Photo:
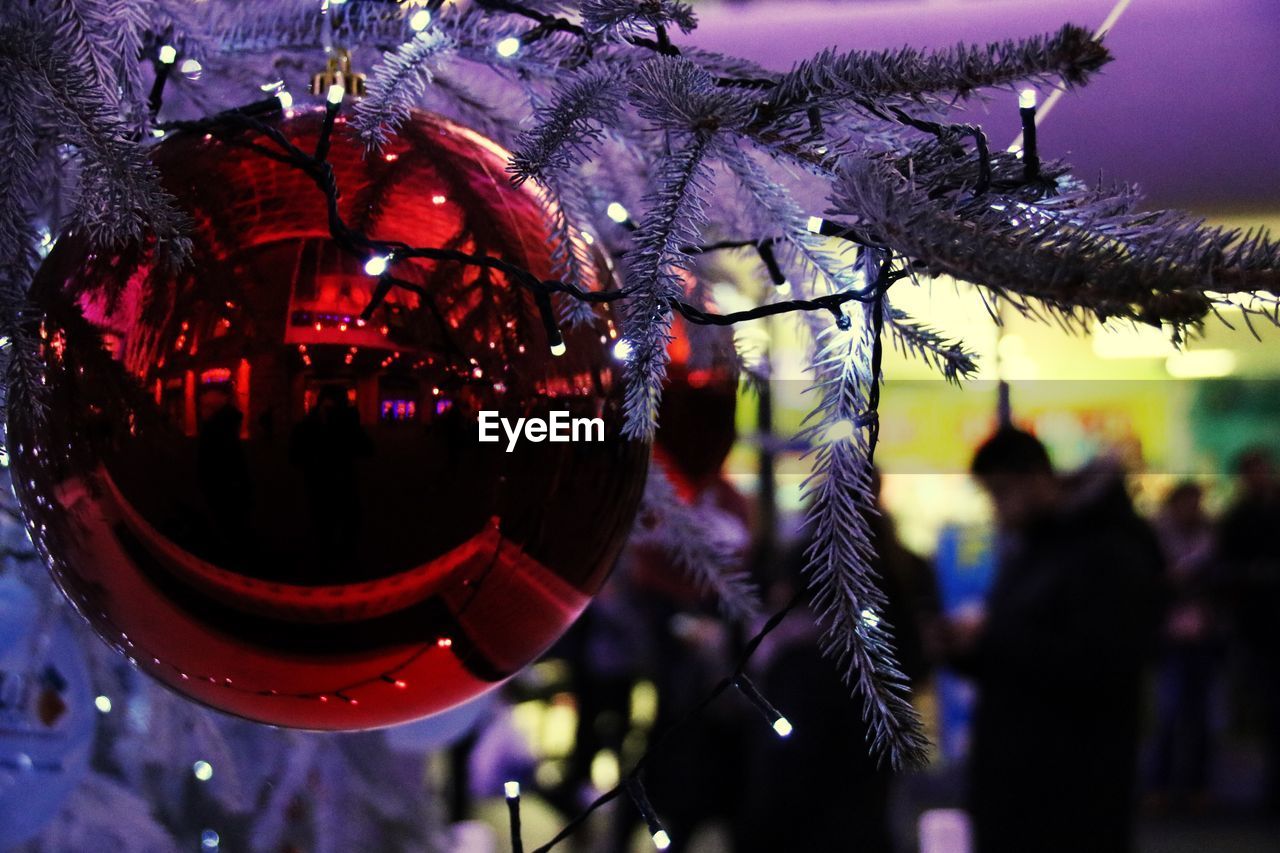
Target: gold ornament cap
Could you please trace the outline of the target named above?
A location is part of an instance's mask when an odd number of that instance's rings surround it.
[[[365,75],[354,71],[352,67],[350,51],[344,48],[337,48],[332,51],[325,70],[312,76],[311,93],[315,95],[325,95],[334,84],[342,86],[347,95],[358,97],[365,94]]]

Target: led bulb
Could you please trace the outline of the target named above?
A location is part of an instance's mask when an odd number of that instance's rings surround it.
[[[170,45],[162,45],[158,51],[158,58],[161,63],[167,65],[171,65],[176,61],[177,53],[176,49]]]
[[[279,102],[282,109],[287,110],[293,106],[293,99],[291,93],[283,89],[276,93],[275,97]]]
[[[665,830],[661,829],[653,833],[652,837],[655,847],[659,850],[665,850],[669,848],[671,844],[671,838]]]
[[[112,712],[112,703],[109,697],[105,695],[100,695],[95,698],[94,703],[98,711],[104,714]]]
[[[1019,96],[1019,107],[1022,109],[1031,109],[1036,107],[1037,101],[1037,93],[1035,89],[1028,88],[1020,91]]]
[[[782,296],[787,296],[791,294],[792,290],[792,284],[787,280],[785,280],[776,286],[776,292]]]
[[[375,277],[381,276],[386,272],[390,260],[389,256],[379,255],[375,255],[367,260],[364,265],[365,274]]]
[[[199,760],[192,765],[192,770],[196,779],[203,782],[211,779],[213,775],[213,768],[207,761]]]
[[[339,105],[345,96],[345,89],[343,85],[338,83],[334,83],[329,86],[327,93],[327,100],[328,104],[335,106]]]
[[[550,347],[550,351],[553,356],[559,357],[564,355],[567,351],[567,345],[562,341],[554,344]]]
[[[824,224],[824,220],[820,217],[816,216],[809,216],[806,227],[808,232],[817,234],[820,233]]]
[[[504,785],[504,792],[507,799],[514,799],[520,796],[521,787],[518,781],[507,781]]]
[[[780,717],[773,722],[772,727],[779,736],[785,738],[789,736],[793,731],[793,725],[784,717]]]
[[[614,345],[613,352],[615,358],[621,361],[626,361],[630,356],[632,352],[632,346],[631,342],[625,339],[621,339]]]
[[[432,17],[431,12],[426,9],[420,9],[413,13],[409,20],[409,25],[412,30],[416,32],[420,32],[426,29],[430,24]]]
[[[507,37],[497,42],[495,49],[499,56],[506,58],[512,57],[518,53],[522,44],[519,39],[515,37]]]
[[[627,209],[620,203],[615,201],[610,203],[606,209],[606,213],[609,218],[615,222],[621,224],[627,222],[630,217]]]
[[[865,609],[861,612],[860,616],[864,624],[871,628],[874,628],[878,626],[880,620],[877,614],[870,609]]]
[[[197,75],[201,73],[202,69],[202,65],[197,59],[189,59],[184,61],[180,67],[180,71],[185,74],[192,75]]]

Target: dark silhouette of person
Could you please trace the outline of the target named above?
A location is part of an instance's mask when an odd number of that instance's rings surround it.
[[[252,510],[253,490],[249,468],[240,437],[244,414],[235,406],[230,389],[212,386],[203,393],[200,400],[202,418],[199,424],[197,442],[197,468],[200,485],[214,523],[215,533],[215,549],[222,558],[242,552],[246,547]]]
[[[772,853],[776,851],[864,851],[868,853],[889,853],[894,849],[889,819],[889,796],[893,774],[888,764],[873,754],[861,696],[853,694],[834,663],[820,652],[820,630],[812,613],[804,612],[790,616],[762,645],[759,655],[758,687],[794,727],[786,740],[759,732],[758,720],[752,719],[754,736],[746,739],[746,788],[737,825],[735,848],[739,853]],[[921,609],[933,576],[928,566],[899,541],[891,518],[883,509],[866,515],[876,556],[873,565],[887,602],[883,617],[892,625],[899,667],[914,684],[929,674],[924,652],[928,607]],[[806,541],[789,556],[786,576],[770,591],[770,609],[783,606],[803,580]]]
[[[1157,713],[1151,780],[1151,805],[1161,809],[1171,802],[1201,812],[1208,804],[1211,734],[1211,702],[1223,648],[1213,598],[1218,579],[1214,559],[1215,530],[1202,505],[1203,489],[1192,480],[1177,484],[1165,498],[1154,525],[1168,567],[1167,578],[1170,604],[1161,639],[1161,653],[1156,696]]]
[[[952,626],[956,667],[975,679],[978,691],[969,761],[970,805],[977,853],[1026,853],[1122,853],[1131,849],[1141,682],[1144,666],[1151,654],[1161,615],[1162,559],[1153,532],[1132,508],[1119,468],[1098,462],[1070,479],[1055,475],[1044,447],[1032,434],[1004,426],[978,449],[970,470],[993,500],[1001,539],[996,577],[983,615]]]
[[[1248,693],[1255,697],[1263,716],[1266,771],[1265,806],[1272,811],[1280,811],[1280,535],[1280,487],[1272,455],[1263,449],[1253,449],[1242,454],[1237,463],[1238,496],[1221,520],[1218,547],[1234,626],[1249,676]]]
[[[348,403],[346,390],[337,384],[322,386],[312,409],[293,429],[290,439],[290,461],[301,468],[321,576],[314,579],[322,583],[348,582],[357,557],[362,512],[357,471],[357,459],[373,455],[373,443],[361,425],[356,410]]]

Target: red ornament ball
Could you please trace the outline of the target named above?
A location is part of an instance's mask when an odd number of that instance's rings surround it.
[[[705,490],[722,482],[722,469],[736,439],[736,413],[738,378],[732,331],[727,327],[690,324],[677,314],[673,317],[668,354],[667,382],[664,386],[655,438],[654,456],[665,468],[677,491],[677,496],[689,502]]]
[[[602,583],[632,523],[645,477],[649,447],[622,439],[621,377],[607,344],[617,334],[607,309],[597,310],[596,323],[565,330],[566,353],[554,357],[532,295],[498,271],[465,264],[392,258],[390,272],[411,286],[394,288],[367,321],[359,319],[379,280],[330,238],[325,198],[307,174],[261,153],[273,144],[264,134],[245,132],[231,137],[176,134],[153,151],[164,183],[193,221],[194,262],[175,270],[159,262],[150,247],[96,254],[72,234],[61,239],[34,283],[46,396],[44,417],[14,401],[8,429],[19,497],[58,583],[100,634],[163,683],[204,704],[265,723],[314,729],[357,729],[400,723],[449,708],[486,692],[539,656],[565,631]],[[442,118],[417,112],[386,151],[366,156],[357,134],[339,118],[329,155],[340,191],[339,212],[348,225],[375,239],[498,257],[547,279],[552,274],[554,208],[531,187],[512,187],[499,146]],[[550,419],[601,419],[604,429],[580,428],[575,441],[509,440],[497,419]],[[302,151],[315,151],[324,111],[308,108],[272,125]],[[599,256],[595,287],[611,285],[607,263]],[[484,416],[498,441],[479,441]]]

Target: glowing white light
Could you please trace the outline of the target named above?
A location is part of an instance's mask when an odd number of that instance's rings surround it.
[[[567,346],[562,340],[561,342],[554,344],[549,348],[552,355],[557,357],[562,356],[567,352]]]
[[[434,205],[444,205],[447,201],[447,197],[441,194],[437,194],[432,196],[431,200]]]
[[[820,217],[816,216],[810,216],[807,221],[806,228],[811,233],[820,233],[824,224],[824,220]]]
[[[669,848],[671,844],[671,839],[668,833],[661,829],[653,833],[652,837],[655,847],[659,850],[665,850]]]
[[[589,232],[582,232],[581,236],[583,240],[586,244],[590,245],[594,244],[595,240],[594,236]]]
[[[161,138],[165,136],[166,132],[165,130],[157,128],[153,128],[150,132],[153,137],[157,138]]]
[[[275,96],[279,103],[282,109],[287,110],[293,106],[293,96],[286,90],[280,90]]]
[[[432,18],[430,10],[424,9],[420,9],[412,14],[409,20],[409,25],[412,30],[416,32],[420,32],[426,29],[430,24]]]
[[[776,286],[776,291],[779,295],[786,296],[792,292],[792,284],[787,280],[785,280]]]
[[[773,728],[780,737],[787,738],[793,731],[793,725],[784,717],[779,717],[773,724]]]
[[[334,83],[329,86],[326,97],[327,101],[330,105],[336,106],[340,104],[345,96],[345,88],[342,84]]]
[[[184,61],[180,67],[180,71],[185,74],[192,75],[199,75],[202,71],[202,65],[197,59],[189,59]]]
[[[210,780],[213,775],[213,768],[209,762],[202,760],[197,760],[192,766],[193,774],[197,780],[204,782]]]
[[[201,835],[201,843],[203,848],[210,849],[215,849],[219,848],[220,842],[220,835],[215,831],[211,829],[205,829]]]
[[[367,275],[378,277],[385,273],[388,267],[390,259],[389,256],[379,255],[375,255],[367,260],[364,265],[364,270]]]
[[[872,629],[878,626],[880,619],[876,613],[868,608],[861,611],[860,616],[864,624]]]
[[[627,339],[621,339],[614,345],[613,352],[615,358],[621,361],[628,360],[632,352],[632,344]]]
[[[507,799],[514,799],[520,796],[521,787],[518,781],[508,781],[504,783],[504,792]]]
[[[501,40],[496,44],[495,49],[499,56],[506,58],[512,57],[518,53],[521,47],[521,43],[519,39],[515,37],[508,37]]]
[[[161,63],[167,65],[171,65],[176,61],[177,55],[176,49],[170,45],[162,45],[158,51],[158,58]]]
[[[1035,108],[1037,103],[1037,92],[1033,89],[1028,88],[1020,91],[1019,96],[1019,107],[1022,109],[1028,109]]]
[[[109,697],[105,695],[100,695],[95,698],[94,703],[98,711],[104,714],[112,712],[112,703]]]
[[[606,213],[609,218],[615,222],[621,224],[627,222],[630,218],[628,210],[620,202],[611,202],[606,209]]]

